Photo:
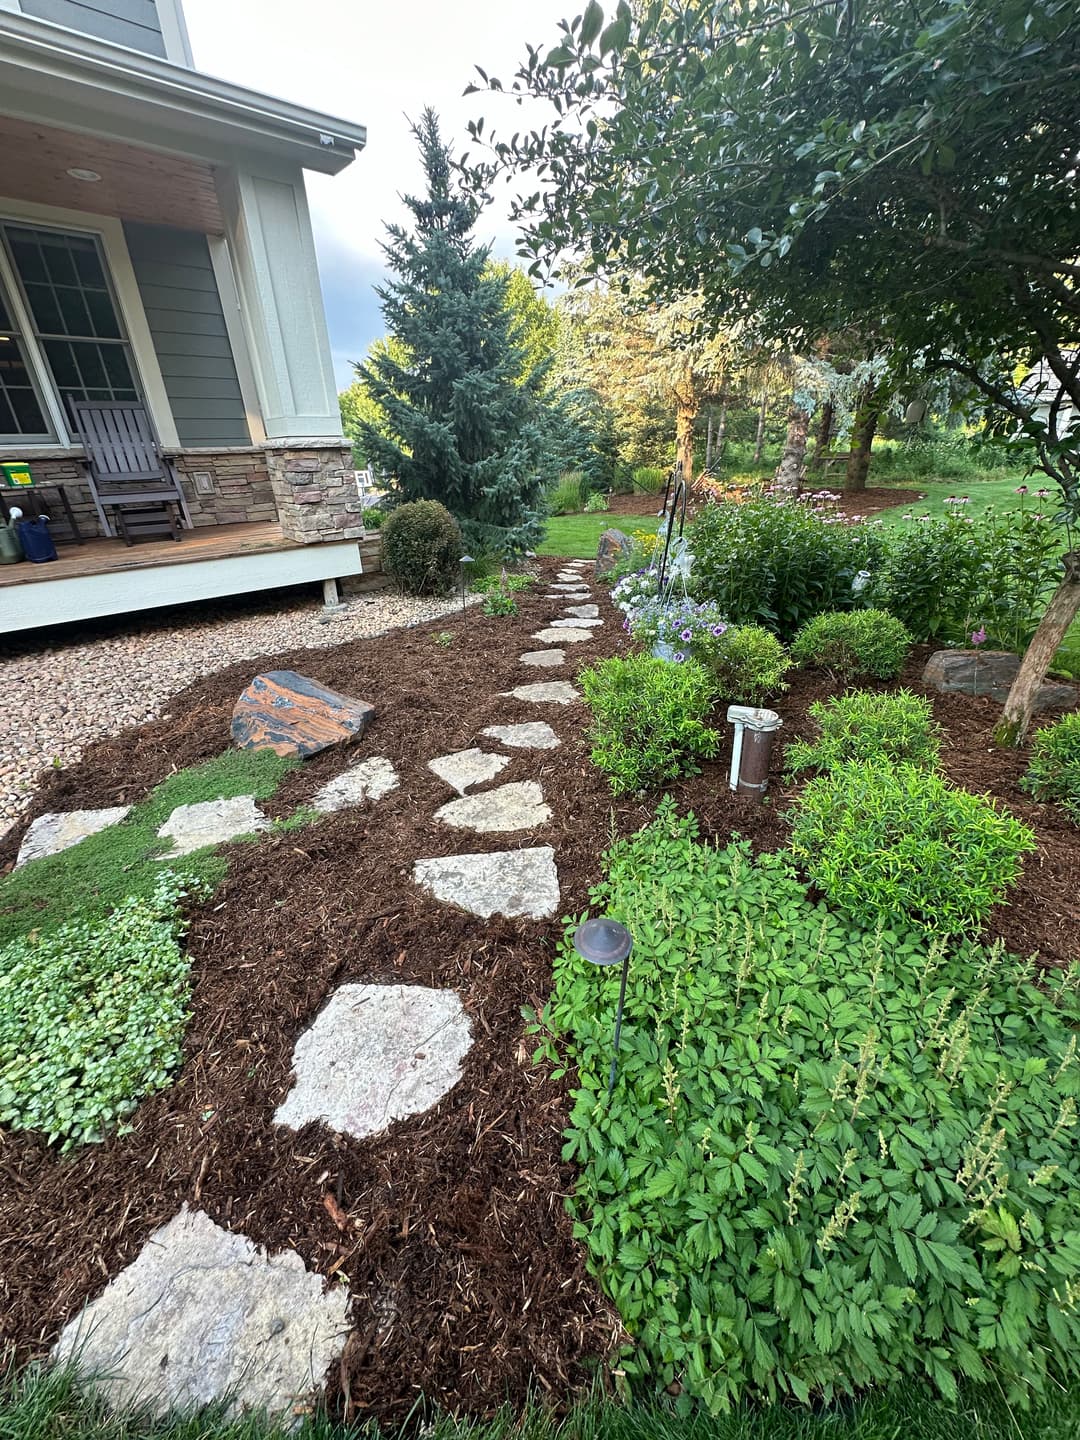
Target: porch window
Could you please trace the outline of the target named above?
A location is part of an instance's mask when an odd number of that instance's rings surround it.
[[[23,295],[34,338],[58,395],[78,400],[133,401],[140,399],[129,342],[123,331],[99,243],[94,236],[5,223],[0,227],[7,254]]]
[[[0,443],[37,443],[50,440],[51,434],[27,359],[23,341],[16,328],[10,304],[0,287]]]

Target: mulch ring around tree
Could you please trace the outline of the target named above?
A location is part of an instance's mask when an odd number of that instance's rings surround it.
[[[566,645],[567,667],[539,674],[518,665],[533,632],[563,608],[539,593],[520,596],[518,617],[459,616],[326,650],[298,651],[233,666],[180,692],[164,718],[91,747],[80,764],[46,775],[33,813],[134,802],[171,771],[222,751],[235,698],[260,668],[291,668],[377,705],[378,717],[358,746],[317,756],[289,776],[267,810],[287,815],[355,757],[386,755],[402,777],[400,787],[371,805],[327,816],[307,827],[228,848],[229,874],[214,896],[192,908],[193,1013],[177,1083],[138,1107],[130,1132],[62,1158],[24,1133],[0,1136],[0,1342],[15,1342],[21,1357],[44,1354],[61,1327],[185,1202],[269,1249],[294,1248],[310,1269],[350,1288],[354,1329],[327,1379],[329,1403],[338,1415],[400,1419],[422,1395],[440,1407],[483,1414],[535,1390],[565,1399],[614,1353],[622,1338],[618,1320],[589,1277],[564,1206],[575,1172],[560,1159],[569,1085],[534,1066],[520,1008],[544,1003],[561,923],[479,919],[426,899],[410,881],[414,858],[551,843],[555,848],[565,916],[584,911],[612,831],[627,835],[651,817],[655,796],[613,803],[606,782],[589,763],[583,706],[534,706],[498,696],[515,685],[566,676],[627,643],[603,591],[595,595],[607,623],[587,642]],[[272,1114],[290,1087],[292,1046],[338,986],[349,981],[409,983],[457,989],[471,1018],[474,1038],[460,1081],[435,1108],[362,1142],[311,1125],[296,1133],[274,1126]],[[1080,832],[1018,790],[1025,756],[994,749],[990,730],[1000,708],[985,698],[931,696],[946,733],[945,768],[953,780],[997,796],[1036,828],[1040,844],[1008,906],[998,907],[987,933],[1059,965],[1078,958]],[[427,768],[427,759],[478,743],[487,725],[546,718],[564,741],[555,751],[516,751],[498,781],[537,779],[554,814],[549,826],[522,836],[476,836],[434,823],[433,811],[451,795]],[[672,788],[681,809],[694,809],[705,835],[723,842],[736,830],[764,850],[781,848],[789,835],[780,746],[766,805],[735,799],[726,786],[730,739],[719,758]],[[787,740],[810,732],[806,707],[832,690],[824,676],[799,674],[779,701]],[[913,656],[903,681],[918,691],[925,650]],[[8,839],[0,864],[11,863],[16,841]]]

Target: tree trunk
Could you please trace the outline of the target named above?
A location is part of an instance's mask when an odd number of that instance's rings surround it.
[[[851,438],[851,446],[844,483],[844,492],[860,492],[865,490],[870,464],[873,438],[887,398],[885,388],[880,381],[871,381],[865,386],[860,395],[853,422]]]
[[[1019,746],[1025,739],[1032,717],[1037,692],[1070,625],[1080,612],[1080,551],[1071,551],[1064,556],[1065,576],[1052,598],[1027,649],[1006,701],[1001,719],[993,732],[995,740],[1001,746]]]
[[[705,455],[705,467],[706,471],[711,470],[712,460],[713,438],[713,417],[710,410],[708,421],[706,450]]]
[[[752,463],[757,466],[761,462],[765,431],[768,403],[768,391],[763,391],[761,397],[756,437]]]
[[[716,432],[714,455],[716,467],[722,467],[724,456],[727,416],[727,400],[721,402]]]
[[[695,424],[697,413],[697,407],[680,403],[677,409],[676,420],[676,462],[682,464],[682,477],[689,487],[693,479]]]
[[[784,451],[775,475],[775,483],[783,489],[797,490],[803,475],[810,419],[808,412],[793,402],[788,415],[788,425]]]
[[[834,406],[831,399],[825,401],[823,406],[820,420],[816,435],[812,463],[817,468],[831,443],[834,419]]]

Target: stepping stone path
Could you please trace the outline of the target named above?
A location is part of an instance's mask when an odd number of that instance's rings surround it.
[[[364,701],[345,696],[293,671],[283,670],[259,674],[241,694],[234,708],[231,727],[233,741],[241,749],[269,749],[282,756],[305,758],[333,745],[349,741],[361,735],[376,713],[373,706]]]
[[[545,722],[528,722],[519,724],[490,727],[481,732],[483,736],[492,738],[511,748],[524,748],[549,749],[557,747],[562,743],[554,730]]]
[[[184,1208],[151,1236],[138,1256],[63,1331],[52,1353],[55,1361],[75,1359],[116,1407],[144,1401],[159,1416],[172,1407],[188,1409],[230,1396],[233,1409],[265,1409],[275,1414],[290,1409],[297,1399],[321,1386],[324,1372],[342,1349],[349,1327],[350,1296],[346,1287],[334,1286],[324,1293],[324,1276],[308,1272],[300,1256],[291,1250],[271,1257],[242,1235],[221,1229],[205,1213]]]
[[[162,861],[178,858],[205,847],[226,842],[270,827],[272,822],[257,806],[253,796],[249,795],[178,806],[157,831],[157,837],[174,841],[171,850],[157,858]]]
[[[577,627],[569,628],[555,628],[549,627],[533,633],[532,639],[551,644],[576,643],[586,641],[592,638],[591,630]]]
[[[370,757],[355,764],[325,784],[312,798],[311,806],[319,812],[333,812],[378,799],[399,786],[399,778],[390,761],[383,757]]]
[[[509,918],[548,919],[559,913],[560,893],[553,849],[549,845],[535,848],[481,854],[473,853],[416,861],[414,868],[414,881],[436,899],[485,919],[497,914]]]
[[[559,585],[565,584],[582,585],[582,577],[575,571],[569,570],[565,570],[557,573],[556,580]]]
[[[428,768],[455,790],[459,795],[463,795],[472,786],[484,783],[496,777],[510,762],[508,757],[485,752],[478,748],[472,748],[436,758],[428,763]]]
[[[589,629],[603,626],[603,620],[598,618],[587,618],[575,617],[573,618],[558,618],[551,621],[551,626],[555,628],[567,628]]]
[[[296,1130],[313,1121],[323,1121],[330,1129],[360,1139],[382,1132],[394,1121],[432,1108],[461,1078],[461,1062],[472,1044],[470,1021],[456,992],[403,985],[347,984],[336,990],[311,1027],[298,1039],[292,1059],[296,1082],[274,1115],[275,1123]]]
[[[549,649],[547,650],[527,652],[521,655],[520,662],[526,666],[542,668],[551,668],[560,666],[565,663],[565,652],[560,649]]]
[[[573,605],[565,607],[564,613],[568,616],[580,619],[599,618],[599,608],[597,604],[584,604],[582,605]]]
[[[470,829],[480,833],[504,833],[532,829],[547,823],[551,818],[551,810],[543,801],[542,791],[538,783],[532,780],[502,785],[494,789],[449,802],[436,810],[434,818],[455,828]]]
[[[568,704],[580,698],[580,693],[568,680],[536,683],[517,687],[507,692],[501,692],[502,696],[515,698],[526,702]]]
[[[554,591],[560,594],[568,592],[574,592],[580,594],[587,594],[591,592],[588,586],[581,581],[577,581],[573,583],[553,583],[550,588]]]
[[[18,868],[33,860],[55,854],[74,846],[87,837],[122,821],[130,811],[130,805],[106,808],[47,813],[34,820],[25,833],[15,864]]]

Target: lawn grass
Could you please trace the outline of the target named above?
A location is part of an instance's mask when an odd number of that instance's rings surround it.
[[[1034,481],[1026,497],[1016,493],[1019,482],[1014,476],[1005,479],[983,480],[968,484],[939,481],[881,481],[881,487],[918,490],[924,493],[925,500],[876,512],[875,516],[889,526],[903,523],[902,517],[909,513],[942,517],[955,507],[945,504],[947,498],[968,496],[968,504],[958,508],[966,517],[979,518],[991,509],[1005,511],[1019,508],[1022,501],[1031,509],[1038,508],[1041,503],[1035,499],[1034,490],[1040,486]],[[1046,503],[1048,507],[1055,507],[1053,495]],[[871,485],[876,484],[871,475]]]
[[[614,527],[629,533],[635,530],[655,532],[658,522],[656,517],[651,515],[626,515],[602,512],[550,517],[543,542],[538,547],[537,554],[574,558],[595,559],[599,539],[604,530]]]
[[[106,829],[57,854],[27,863],[0,883],[0,944],[33,930],[44,933],[72,920],[91,921],[102,918],[128,897],[149,895],[162,871],[161,862],[155,858],[170,842],[159,840],[156,831],[178,805],[250,794],[261,800],[273,794],[287,771],[296,763],[266,751],[231,750],[211,760],[168,777],[120,824]],[[170,863],[174,872],[215,886],[224,875],[225,861],[208,848]]]
[[[1080,1434],[1080,1390],[1058,1394],[1030,1413],[1011,1411],[995,1393],[967,1386],[953,1407],[911,1381],[842,1407],[816,1412],[779,1405],[716,1418],[701,1414],[678,1418],[669,1408],[599,1400],[581,1405],[559,1420],[537,1407],[522,1413],[506,1409],[491,1420],[476,1422],[440,1418],[422,1431],[431,1440],[1060,1440]],[[32,1367],[0,1379],[0,1440],[285,1440],[389,1440],[393,1435],[416,1434],[415,1425],[402,1432],[370,1426],[344,1428],[319,1415],[275,1425],[253,1414],[229,1421],[217,1410],[157,1421],[135,1413],[113,1411],[78,1384],[69,1371],[43,1371]]]

